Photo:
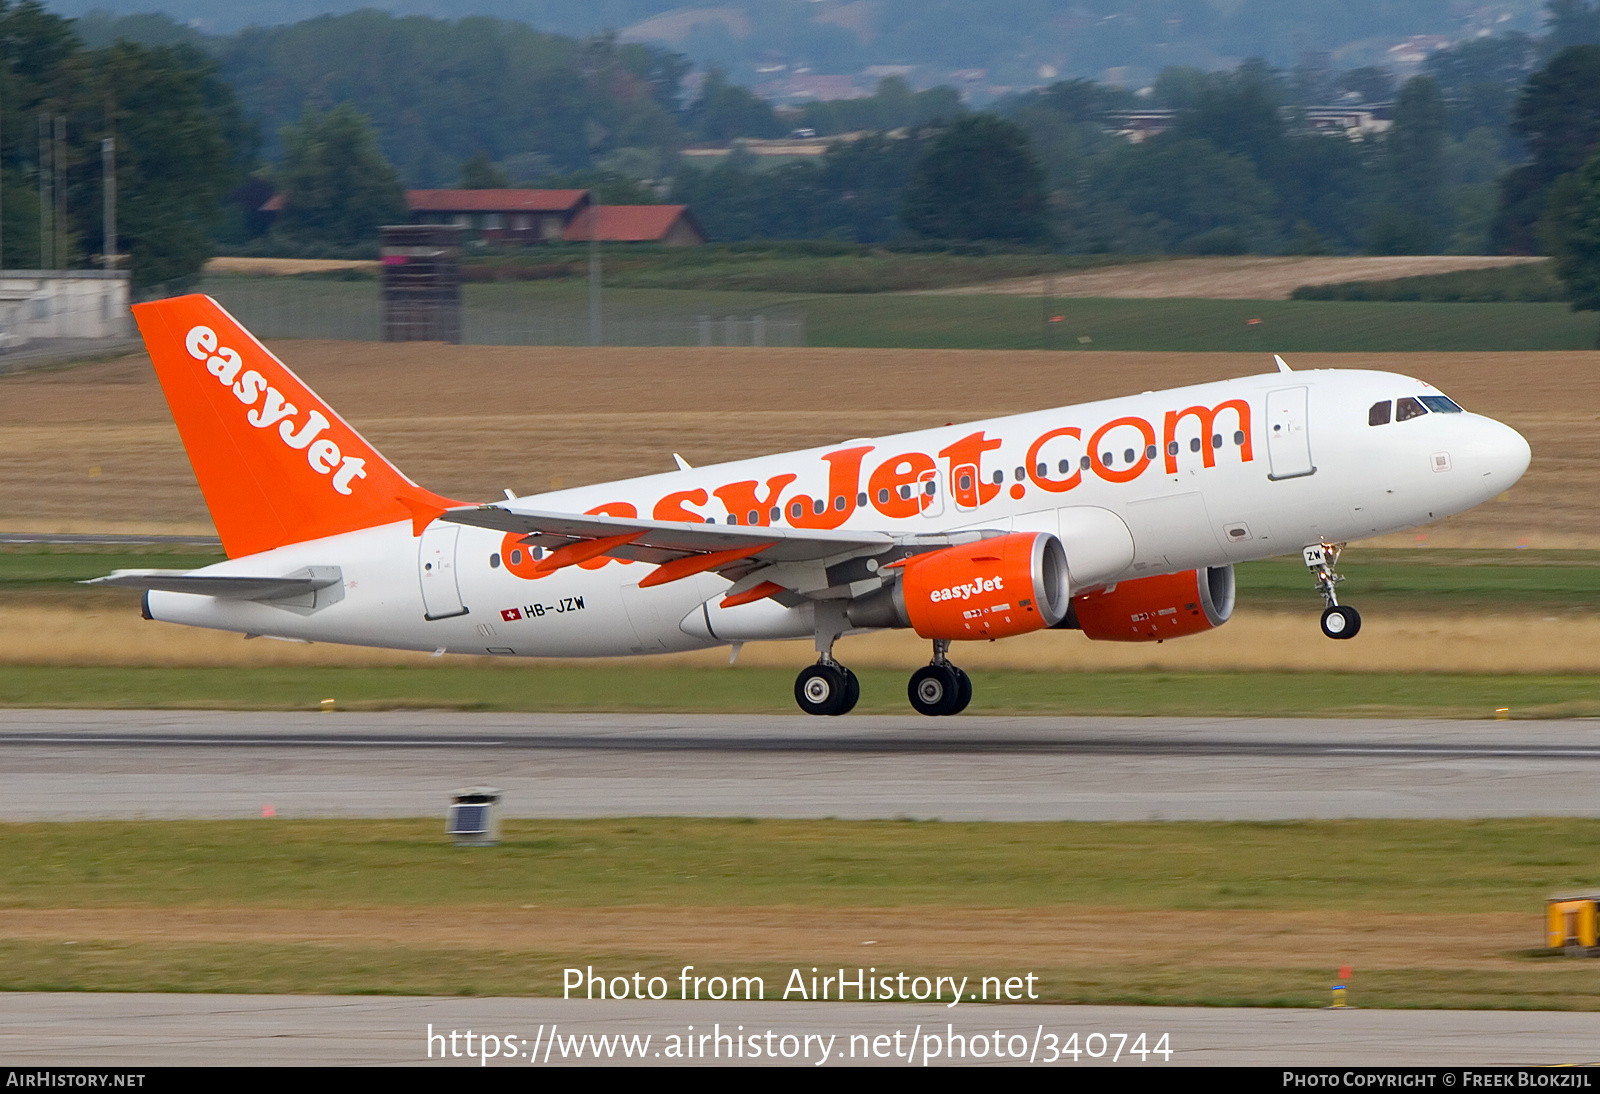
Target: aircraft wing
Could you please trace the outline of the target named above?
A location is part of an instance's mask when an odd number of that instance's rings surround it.
[[[229,599],[259,601],[301,597],[343,582],[342,573],[338,567],[309,567],[295,574],[286,576],[259,576],[204,574],[181,570],[114,570],[111,575],[79,582],[88,585],[203,595]]]
[[[522,543],[552,552],[535,565],[546,572],[601,556],[658,564],[656,570],[639,581],[643,588],[713,571],[734,582],[729,605],[772,595],[787,603],[803,598],[848,596],[883,582],[875,567],[865,565],[866,560],[901,548],[907,555],[1000,533],[975,531],[899,536],[867,530],[825,530],[759,526],[719,525],[540,511],[503,503],[447,510],[439,520],[521,534]]]
[[[829,531],[758,526],[710,525],[593,515],[579,515],[519,509],[502,504],[447,510],[439,520],[523,534],[528,545],[557,548],[574,542],[633,535],[634,539],[606,551],[607,556],[661,564],[687,555],[744,549],[766,545],[746,559],[766,563],[814,561],[871,548],[890,549],[898,540],[889,534],[867,531]]]

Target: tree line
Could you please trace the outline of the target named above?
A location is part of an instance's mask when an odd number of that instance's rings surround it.
[[[45,245],[82,257],[99,253],[99,139],[118,138],[122,218],[116,250],[127,255],[141,287],[192,277],[214,246],[263,250],[370,247],[378,224],[404,218],[405,186],[579,185],[596,188],[605,202],[684,201],[715,240],[814,238],[903,245],[953,239],[1081,252],[1204,253],[1384,253],[1573,250],[1575,237],[1563,230],[1586,196],[1583,171],[1600,135],[1600,44],[1600,0],[1551,0],[1546,37],[1500,33],[1433,54],[1420,75],[1401,83],[1379,68],[1332,71],[1312,58],[1288,71],[1250,60],[1228,72],[1168,67],[1144,95],[1085,80],[1062,81],[971,112],[948,87],[915,91],[900,77],[885,78],[872,96],[783,112],[714,70],[686,95],[690,64],[680,55],[599,35],[580,41],[493,19],[438,20],[365,11],[208,40],[157,16],[83,21],[89,41],[35,0],[0,0],[0,197],[37,191],[45,159],[36,138],[39,117],[67,119],[56,171],[64,216],[41,245],[39,202],[0,203],[0,258],[15,267],[41,262]],[[778,163],[736,149],[709,168],[679,153],[696,142],[781,136],[797,128],[837,137],[823,154]],[[1306,109],[1333,103],[1371,107],[1393,124],[1358,140],[1314,130]],[[1172,111],[1167,131],[1135,143],[1116,131],[1126,112],[1154,107]],[[283,196],[275,222],[259,209],[274,192]]]

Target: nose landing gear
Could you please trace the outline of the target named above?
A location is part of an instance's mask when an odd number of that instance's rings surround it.
[[[1321,630],[1327,638],[1340,640],[1352,638],[1360,631],[1361,619],[1359,614],[1353,607],[1338,604],[1334,586],[1344,579],[1334,571],[1344,544],[1321,543],[1303,548],[1303,560],[1314,577],[1316,589],[1327,605],[1321,617]]]
[[[947,661],[949,640],[934,640],[934,657],[931,663],[913,673],[908,686],[908,697],[914,710],[926,716],[944,716],[957,714],[966,708],[972,698],[972,685],[967,673]]]

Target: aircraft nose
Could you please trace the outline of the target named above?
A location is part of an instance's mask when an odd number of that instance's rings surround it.
[[[1474,445],[1474,454],[1483,474],[1483,485],[1488,496],[1494,496],[1510,488],[1524,475],[1531,461],[1531,449],[1526,439],[1513,428],[1492,419],[1483,418]]]

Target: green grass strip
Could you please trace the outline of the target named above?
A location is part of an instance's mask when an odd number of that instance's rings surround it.
[[[585,666],[510,664],[500,667],[442,663],[436,667],[244,667],[210,668],[0,665],[0,707],[143,709],[318,710],[323,699],[333,698],[337,710],[430,709],[476,711],[719,713],[795,713],[792,670],[754,667],[699,669],[633,664]],[[1515,718],[1600,716],[1600,678],[1584,675],[1347,674],[1326,672],[1070,672],[975,671],[971,713],[1213,716],[1363,716],[1491,718],[1503,707]],[[907,672],[862,668],[859,713],[907,713]]]
[[[1266,822],[1013,823],[656,818],[509,821],[496,848],[456,848],[448,841],[442,818],[414,820],[107,821],[0,824],[0,908],[182,907],[417,908],[549,906],[1083,908],[1334,910],[1420,913],[1529,912],[1531,945],[1536,942],[1544,898],[1553,891],[1595,886],[1600,877],[1600,820],[1576,818]]]
[[[1560,303],[1465,303],[1263,300],[1051,298],[995,294],[827,293],[641,288],[606,288],[606,314],[617,317],[693,319],[697,317],[804,316],[808,345],[847,347],[1251,352],[1255,353],[1586,350],[1595,347],[1595,318]],[[230,277],[208,281],[206,288],[263,337],[375,338],[377,284]],[[586,285],[581,277],[560,280],[471,284],[463,292],[469,322],[532,336],[539,323],[580,321],[587,309]]]
[[[700,973],[761,977],[766,1000],[779,999],[792,969],[828,960],[806,952],[788,963],[744,960],[708,967],[704,952],[657,953],[618,949],[605,952],[553,953],[546,950],[450,949],[342,945],[319,942],[291,944],[174,944],[85,940],[69,946],[59,942],[0,942],[0,991],[39,991],[559,997],[564,969],[594,967],[597,973],[661,975],[676,994],[681,967],[693,964]],[[1017,971],[1034,972],[1038,1003],[1251,1007],[1326,1007],[1335,970],[1329,968],[1063,964],[1031,964]],[[1593,962],[1528,959],[1528,967],[1509,970],[1446,968],[1361,969],[1349,982],[1348,1003],[1366,1008],[1474,1009],[1600,1011],[1600,980],[1594,976]],[[944,960],[935,971],[977,984],[997,966]],[[969,1002],[948,1013],[958,1031],[983,1021],[982,1002]],[[853,977],[862,957],[837,955],[831,964]]]
[[[1461,966],[1361,968],[1352,982],[1353,1002],[1372,1007],[1600,1009],[1594,963],[1553,958],[1538,948],[1544,898],[1552,891],[1593,885],[1600,854],[1600,819],[1544,818],[1469,821],[1371,820],[1274,823],[970,823],[661,819],[510,821],[496,848],[454,848],[436,819],[0,824],[0,909],[313,909],[437,911],[470,924],[476,909],[528,917],[526,945],[412,943],[405,937],[267,942],[137,941],[83,937],[0,941],[0,990],[51,990],[553,995],[566,966],[675,978],[681,966],[764,977],[772,999],[794,966],[870,963],[858,947],[721,961],[714,954],[649,939],[569,950],[539,942],[540,908],[890,909],[994,911],[1003,924],[1005,909],[1127,910],[1128,930],[1162,931],[1164,912],[1329,912],[1349,922],[1391,913],[1438,916],[1439,932],[1471,932],[1463,913],[1510,913],[1526,917],[1528,945],[1490,954],[1463,933]],[[1201,946],[1186,960],[1111,960],[1061,947],[1058,958],[1031,962],[1044,1001],[1245,1006],[1316,1006],[1326,1003],[1333,970],[1315,962],[1233,963]],[[996,972],[961,958],[938,969],[978,977]]]

